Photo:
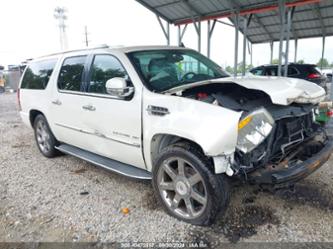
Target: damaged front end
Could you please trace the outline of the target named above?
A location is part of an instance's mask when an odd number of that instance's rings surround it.
[[[320,124],[315,121],[315,111],[318,104],[310,103],[303,104],[297,103],[292,103],[288,105],[281,105],[273,104],[269,96],[263,92],[258,90],[250,90],[232,83],[228,84],[215,84],[194,88],[184,92],[185,96],[193,98],[213,104],[222,106],[233,110],[243,112],[238,129],[238,140],[231,168],[234,175],[239,177],[246,181],[257,184],[261,184],[278,185],[282,186],[291,184],[309,175],[327,161],[333,149],[333,143],[327,135],[325,130]]]
[[[240,176],[246,180],[256,184],[266,184],[283,185],[288,185],[297,181],[305,177],[314,171],[327,161],[333,148],[333,144],[322,127],[314,121],[313,112],[305,108],[301,116],[289,116],[276,119],[270,133],[265,140],[252,150],[246,153],[237,148],[235,158],[234,168],[238,170]],[[290,115],[294,115],[291,111]]]

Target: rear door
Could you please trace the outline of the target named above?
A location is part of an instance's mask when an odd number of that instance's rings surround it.
[[[85,113],[83,109],[87,103],[84,93],[85,78],[86,78],[87,61],[88,55],[86,54],[79,54],[81,55],[71,56],[64,58],[61,67],[59,71],[57,80],[51,101],[50,114],[51,127],[56,137],[59,141],[85,149],[89,149],[90,130],[86,126],[86,121]]]

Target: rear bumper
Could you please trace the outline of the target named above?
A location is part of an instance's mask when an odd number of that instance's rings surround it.
[[[283,169],[275,169],[271,167],[268,167],[264,169],[255,171],[250,175],[249,180],[254,183],[258,184],[281,185],[281,186],[286,185],[286,186],[294,183],[306,177],[322,166],[328,160],[330,156],[333,151],[333,140],[329,139],[321,150],[310,158],[303,162],[298,164],[291,167],[287,167]]]

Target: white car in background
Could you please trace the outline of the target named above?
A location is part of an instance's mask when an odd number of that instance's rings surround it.
[[[332,143],[321,126],[315,122],[314,117],[318,104],[325,96],[325,92],[321,87],[306,81],[297,79],[256,77],[231,78],[216,64],[196,51],[177,47],[154,46],[148,47],[99,48],[67,52],[47,56],[30,61],[22,78],[18,95],[21,117],[26,124],[33,127],[38,147],[45,157],[54,157],[61,152],[76,156],[95,164],[127,176],[143,179],[152,179],[153,187],[160,202],[169,214],[192,224],[207,225],[213,222],[218,212],[225,210],[229,199],[229,180],[236,179],[264,186],[285,187],[307,176],[327,161],[332,149]]]

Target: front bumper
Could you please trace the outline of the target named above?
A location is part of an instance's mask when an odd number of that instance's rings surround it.
[[[265,184],[282,186],[286,185],[287,186],[292,184],[306,177],[322,166],[328,160],[330,156],[333,151],[333,139],[328,139],[324,147],[317,153],[311,157],[304,161],[291,167],[281,168],[277,169],[269,166],[263,169],[256,171],[249,175],[250,182],[257,184]]]

